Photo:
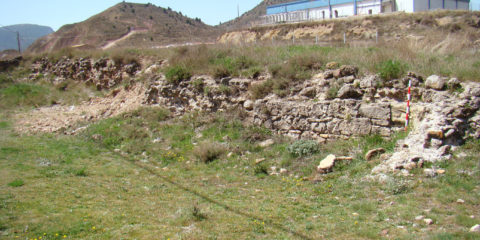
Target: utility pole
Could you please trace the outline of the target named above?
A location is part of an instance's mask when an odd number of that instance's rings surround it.
[[[21,48],[20,35],[18,31],[16,32],[17,36],[18,50],[19,53],[21,53]]]
[[[238,5],[237,3],[237,12],[239,18],[240,16],[239,3]]]

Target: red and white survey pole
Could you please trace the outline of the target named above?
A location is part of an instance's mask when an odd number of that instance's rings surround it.
[[[410,110],[411,94],[411,78],[409,81],[408,90],[407,99],[406,116],[405,127],[405,131],[409,130],[408,129],[409,122],[410,118]]]

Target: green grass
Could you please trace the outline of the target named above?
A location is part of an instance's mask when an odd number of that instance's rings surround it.
[[[0,223],[7,238],[54,238],[66,235],[68,239],[107,239],[126,238],[147,239],[208,238],[233,239],[336,239],[381,238],[381,231],[387,229],[390,237],[401,239],[422,238],[444,239],[475,238],[468,230],[474,222],[469,216],[476,213],[480,193],[478,187],[478,153],[480,146],[478,141],[470,141],[458,152],[466,152],[468,156],[436,164],[445,167],[447,174],[434,178],[426,178],[419,172],[414,177],[391,176],[387,183],[366,180],[365,177],[378,162],[367,162],[363,159],[364,151],[374,147],[383,147],[392,152],[393,141],[376,136],[369,136],[354,140],[333,142],[319,146],[318,152],[299,157],[293,156],[286,149],[293,142],[261,128],[245,126],[237,120],[241,113],[215,114],[194,113],[178,118],[170,118],[165,109],[145,108],[91,125],[82,136],[35,135],[31,136],[14,135],[10,127],[0,128]],[[316,165],[328,154],[353,156],[355,160],[338,164],[332,173],[324,176],[322,182],[316,183],[301,179],[313,176]],[[207,164],[197,160],[193,150],[203,142],[213,142],[224,147],[226,151]],[[271,166],[284,167],[293,175],[267,176]],[[423,215],[436,221],[432,227],[413,220],[418,215]],[[257,143],[267,138],[275,139],[275,145],[263,149],[256,147]],[[20,187],[11,187],[7,184],[21,178],[26,184]],[[254,161],[259,158],[267,159],[257,167]],[[460,205],[456,203],[456,198],[463,198],[467,203]],[[93,134],[102,134],[102,139],[92,139]],[[460,174],[463,170],[470,171],[474,174]],[[400,134],[392,139],[404,137]]]
[[[8,186],[13,187],[20,187],[24,185],[25,184],[23,180],[21,179],[17,179],[13,181],[9,183],[8,182]]]

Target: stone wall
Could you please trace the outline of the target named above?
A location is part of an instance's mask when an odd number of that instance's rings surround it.
[[[288,94],[280,96],[272,93],[262,99],[252,99],[249,89],[253,86],[268,80],[270,76],[263,76],[259,79],[249,79],[231,78],[215,79],[209,76],[196,76],[175,84],[169,83],[158,70],[161,66],[153,65],[140,72],[137,64],[119,64],[107,59],[94,60],[86,59],[72,60],[65,58],[56,63],[51,63],[45,58],[34,65],[34,72],[51,75],[56,82],[69,79],[93,83],[100,89],[113,87],[125,79],[135,75],[149,82],[143,97],[143,104],[163,106],[178,116],[191,111],[217,112],[235,109],[245,112],[245,120],[253,124],[265,127],[277,133],[289,136],[296,139],[312,139],[322,142],[335,139],[347,139],[364,135],[377,134],[387,137],[404,129],[407,88],[409,81],[412,85],[411,130],[407,138],[398,143],[395,153],[375,168],[373,172],[382,172],[419,166],[425,161],[432,162],[449,157],[450,149],[461,144],[467,137],[480,138],[480,83],[460,83],[456,78],[448,79],[437,76],[430,76],[424,81],[422,77],[412,73],[400,79],[385,81],[374,75],[357,77],[358,69],[352,66],[338,66],[338,64],[327,64],[327,68],[337,68],[320,72],[309,80],[290,83]]]
[[[34,74],[31,78],[35,78],[39,74],[49,75],[53,76],[53,83],[58,84],[70,79],[84,82],[96,86],[98,90],[105,89],[109,89],[120,83],[124,80],[135,75],[140,70],[140,66],[137,62],[127,63],[125,64],[121,62],[105,58],[101,58],[97,60],[87,58],[73,59],[65,57],[55,62],[52,61],[47,58],[43,58],[33,63],[32,70]]]

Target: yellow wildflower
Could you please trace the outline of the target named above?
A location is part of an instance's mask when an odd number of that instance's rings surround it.
[[[95,230],[97,228],[94,226],[93,225],[92,230]]]

